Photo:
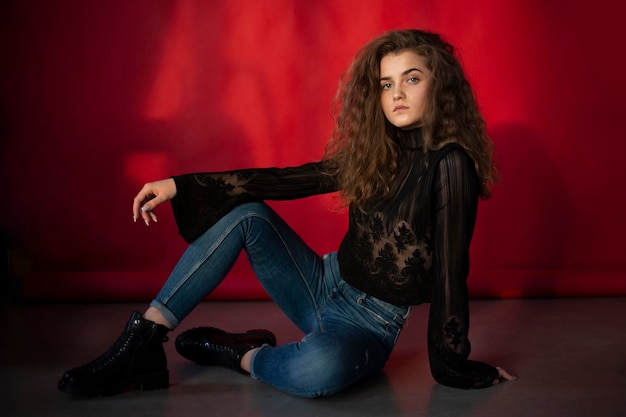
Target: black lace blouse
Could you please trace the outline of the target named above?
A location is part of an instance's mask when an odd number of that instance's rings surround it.
[[[397,137],[399,149],[398,171],[391,188],[392,198],[372,202],[362,211],[350,207],[348,230],[338,249],[338,260],[342,278],[351,285],[386,302],[404,306],[431,302],[428,329],[428,347],[431,370],[435,379],[442,384],[462,388],[482,388],[492,384],[498,373],[496,369],[484,363],[468,360],[470,345],[468,338],[469,314],[466,280],[469,272],[469,247],[475,222],[480,185],[471,159],[459,146],[451,145],[424,155],[419,144],[419,130]],[[177,187],[177,195],[172,201],[173,212],[181,235],[188,242],[192,242],[235,206],[244,202],[266,200],[289,200],[337,191],[337,184],[334,178],[324,173],[323,163],[317,162],[294,167],[250,169],[213,173],[198,173],[173,177]]]

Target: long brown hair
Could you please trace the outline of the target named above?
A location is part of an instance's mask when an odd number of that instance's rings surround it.
[[[472,90],[456,57],[452,46],[435,33],[417,30],[389,31],[370,42],[359,51],[351,65],[341,78],[333,108],[336,121],[332,137],[327,145],[324,160],[328,171],[337,177],[345,204],[361,208],[373,197],[386,198],[397,168],[398,148],[392,137],[394,129],[384,116],[380,102],[380,61],[385,55],[406,51],[412,51],[425,58],[426,64],[432,75],[431,87],[422,129],[423,151],[439,149],[449,143],[456,143],[463,147],[474,161],[476,171],[481,180],[481,197],[490,198],[490,185],[497,180],[497,173],[493,161],[493,145],[485,131],[485,123],[478,109]]]

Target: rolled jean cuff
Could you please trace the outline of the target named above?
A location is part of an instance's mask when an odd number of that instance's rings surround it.
[[[273,347],[268,344],[264,344],[254,350],[250,359],[250,374],[254,379],[258,379],[255,375],[254,368],[254,364],[256,357],[261,350],[267,348],[271,348]]]
[[[180,323],[179,318],[174,315],[164,304],[155,299],[150,304],[150,306],[156,308],[171,325],[173,331]]]

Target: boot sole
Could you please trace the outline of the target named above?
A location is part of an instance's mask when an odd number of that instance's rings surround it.
[[[92,397],[113,395],[126,389],[132,388],[144,391],[150,391],[169,388],[169,370],[154,372],[131,377],[100,388],[91,390],[87,389],[83,389],[79,386],[65,382],[61,380],[58,385],[59,390],[67,394],[78,397]]]
[[[211,348],[207,350],[203,348],[198,344],[190,348],[181,346],[181,340],[185,338],[190,333],[198,333],[207,332],[216,336],[220,336],[240,342],[246,343],[253,348],[257,348],[265,344],[276,347],[276,338],[274,334],[268,330],[264,329],[253,329],[243,333],[229,333],[223,330],[213,327],[197,327],[188,330],[180,334],[177,338],[175,344],[176,351],[182,356],[187,359],[198,364],[208,366],[219,366],[232,367],[229,363],[224,361],[223,355]],[[263,338],[262,343],[248,343],[248,341],[242,342],[251,337]]]
[[[198,327],[187,330],[179,335],[177,339],[183,337],[184,334],[191,331],[197,331],[203,329],[205,329],[217,334],[220,334],[234,339],[239,340],[243,338],[254,336],[267,338],[269,339],[268,344],[273,347],[277,346],[276,345],[276,338],[274,334],[268,330],[262,329],[255,329],[249,330],[244,333],[229,333],[223,330],[213,327]],[[258,347],[262,345],[254,345],[254,347]]]

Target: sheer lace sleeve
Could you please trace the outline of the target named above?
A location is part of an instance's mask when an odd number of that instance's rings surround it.
[[[472,161],[462,150],[456,150],[445,155],[438,164],[438,168],[433,185],[433,242],[435,246],[433,264],[433,288],[428,326],[428,348],[431,371],[435,380],[444,385],[460,388],[480,388],[491,386],[498,373],[496,369],[484,363],[468,359],[471,348],[468,337],[469,323],[468,293],[466,282],[469,271],[469,247],[476,217],[479,188],[478,178],[475,174]]]
[[[180,235],[189,243],[196,239],[217,221],[234,207],[245,202],[267,200],[284,200],[301,198],[336,191],[336,183],[333,178],[323,172],[323,164],[319,162],[302,165],[298,167],[276,168],[246,169],[225,172],[188,174],[173,177],[177,187],[177,194],[171,203]]]

